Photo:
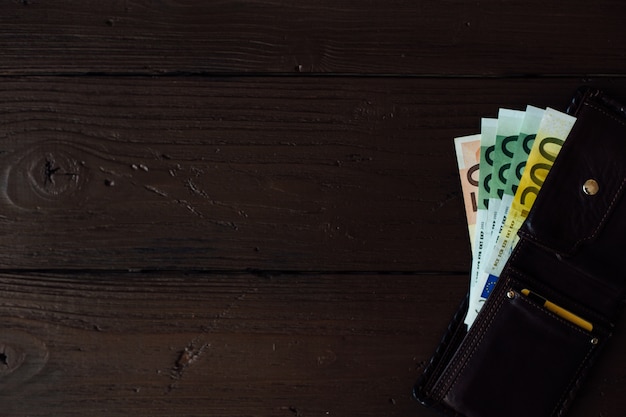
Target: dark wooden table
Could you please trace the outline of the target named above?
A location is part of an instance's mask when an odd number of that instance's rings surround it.
[[[478,132],[480,117],[494,117],[499,107],[523,108],[527,104],[564,109],[573,91],[582,84],[598,86],[626,99],[626,10],[623,1],[509,1],[321,0],[312,2],[160,0],[70,1],[12,0],[0,4],[0,416],[433,416],[411,398],[411,389],[467,288],[470,251],[452,138]],[[622,324],[573,408],[571,416],[623,417],[626,413],[626,328]]]

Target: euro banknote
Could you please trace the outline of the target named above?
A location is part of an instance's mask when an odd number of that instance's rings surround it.
[[[478,207],[477,205],[479,178],[480,140],[480,134],[454,138],[456,155],[459,172],[468,228],[471,249],[473,256],[475,251],[474,236]]]
[[[518,129],[516,141],[515,151],[506,164],[511,164],[505,170],[494,171],[494,154],[497,144],[495,139],[490,153],[482,147],[492,142],[483,141],[482,134],[486,129],[481,128],[481,152],[479,162],[480,179],[478,189],[478,207],[474,233],[476,249],[473,254],[470,288],[470,305],[465,322],[470,327],[492,289],[518,240],[517,231],[527,216],[548,173],[575,121],[573,117],[549,108],[544,111],[535,107],[528,106]],[[482,223],[480,217],[480,197],[491,191],[494,186],[500,187],[502,196],[494,213],[489,213],[491,200],[483,201],[484,218]],[[500,175],[503,183],[496,185],[493,175]],[[488,217],[495,214],[494,226],[487,224]],[[508,136],[514,136],[511,129]],[[499,120],[495,124],[496,133]],[[492,120],[489,127],[494,127]],[[480,256],[479,262],[475,261]]]
[[[485,234],[492,177],[493,159],[493,154],[495,146],[497,123],[497,119],[489,118],[483,118],[481,121],[481,127],[480,163],[478,193],[476,223],[474,233],[474,248],[471,271],[470,282],[470,293],[477,287],[481,262],[483,255],[483,248],[486,238]]]
[[[510,109],[500,109],[498,113],[496,132],[496,138],[493,157],[492,177],[487,219],[487,228],[483,254],[489,254],[490,250],[502,226],[503,218],[498,224],[498,215],[501,211],[508,210],[503,207],[505,203],[503,200],[504,193],[509,179],[509,174],[510,168],[514,154],[518,151],[517,147],[519,135],[524,116],[524,112]],[[483,261],[488,260],[484,256]],[[484,270],[484,264],[480,269]]]
[[[504,166],[499,175],[504,183],[502,190],[501,202],[495,215],[494,232],[485,250],[491,257],[485,260],[484,269],[488,268],[489,264],[492,260],[495,248],[500,238],[500,234],[504,225],[524,168],[540,123],[544,110],[531,106],[527,106],[526,110],[513,113],[507,116],[505,111],[503,117],[514,117],[514,121],[509,122],[508,131],[505,130],[506,138],[510,138],[507,146],[512,156],[507,166]],[[512,138],[514,134],[515,139]]]

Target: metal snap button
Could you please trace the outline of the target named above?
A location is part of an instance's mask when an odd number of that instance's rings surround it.
[[[583,185],[582,189],[585,194],[588,195],[592,196],[596,194],[599,190],[599,184],[593,179],[588,179]]]

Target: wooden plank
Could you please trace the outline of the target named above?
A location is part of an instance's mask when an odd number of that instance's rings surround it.
[[[523,107],[527,103],[563,108],[577,84],[574,80],[500,80],[342,79],[208,78],[172,79],[87,77],[6,79],[0,86],[0,164],[0,209],[0,265],[5,269],[248,269],[336,271],[466,271],[469,264],[469,246],[452,143],[452,137],[476,132],[481,117],[496,115],[498,106]],[[625,93],[626,82],[607,80],[613,91]]]
[[[92,415],[183,416],[293,416],[298,415],[433,416],[410,398],[411,388],[433,350],[466,289],[467,279],[459,275],[295,275],[261,276],[241,274],[219,275],[169,273],[149,274],[134,273],[111,274],[100,273],[76,275],[56,274],[0,274],[0,309],[3,319],[0,338],[7,365],[0,364],[0,394],[4,416]],[[577,417],[600,414],[606,417],[619,417],[626,406],[624,397],[626,361],[622,352],[626,339],[623,324],[570,415]]]
[[[347,415],[352,413],[365,416],[394,415],[426,415],[410,397],[411,388],[424,361],[428,358],[467,286],[464,276],[410,275],[283,275],[279,276],[179,274],[99,274],[72,275],[56,274],[0,275],[0,309],[3,319],[0,344],[4,346],[4,361],[11,365],[25,352],[27,357],[7,375],[0,374],[0,398],[3,404],[3,416],[81,415],[194,416],[206,415],[243,416]]]
[[[371,2],[351,0],[325,0],[313,2],[221,1],[180,0],[155,3],[147,0],[121,1],[74,0],[59,2],[17,0],[0,3],[0,48],[3,52],[0,68],[1,74],[34,74],[100,72],[156,74],[167,72],[235,72],[413,74],[428,75],[595,74],[623,74],[626,68],[623,51],[624,35],[624,7],[620,0],[549,2],[535,0],[508,1],[505,6],[499,1],[468,2],[463,0],[434,1],[390,0]]]

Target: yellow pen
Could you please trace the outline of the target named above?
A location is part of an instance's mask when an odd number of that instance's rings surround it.
[[[537,294],[532,292],[527,289],[522,289],[521,292],[524,295],[532,299],[536,302],[540,303],[548,310],[552,312],[562,318],[588,331],[592,331],[593,327],[592,323],[557,305],[549,301]]]

